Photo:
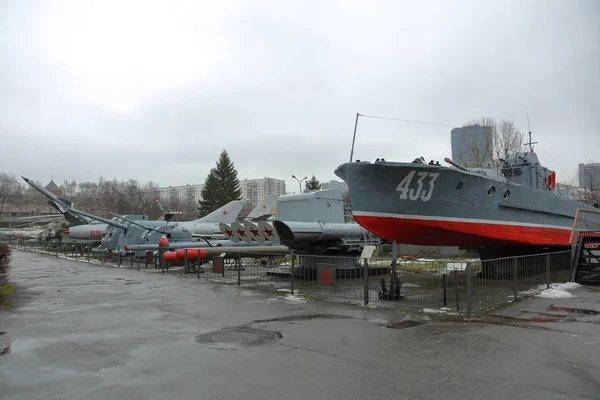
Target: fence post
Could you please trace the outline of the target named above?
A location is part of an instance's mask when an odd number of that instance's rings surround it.
[[[459,304],[459,297],[458,288],[457,277],[458,279],[457,269],[455,268],[453,272],[454,272],[454,288],[456,303],[456,307],[457,311],[460,311]]]
[[[75,259],[77,262],[78,258],[78,245],[76,242],[75,247]]]
[[[369,280],[368,261],[366,257],[364,260],[364,306],[368,305],[369,299]]]
[[[467,261],[466,270],[466,277],[467,283],[466,281],[467,289],[467,319],[471,320],[472,312],[472,284],[471,263]]]
[[[186,275],[187,268],[188,264],[188,250],[186,247],[184,250],[184,264],[183,271],[182,275]]]
[[[518,257],[515,256],[513,259],[512,271],[513,279],[513,289],[514,299],[516,302],[518,293],[517,289],[518,275]]]
[[[139,253],[138,251],[137,255],[138,253],[137,259],[138,263],[137,268],[138,272],[140,270],[141,260]]]
[[[546,254],[546,283],[547,289],[550,289],[551,280],[550,273],[550,254]]]
[[[294,279],[294,273],[295,259],[295,255],[293,251],[291,253],[291,261],[290,276],[291,294],[294,295],[295,284]]]
[[[237,280],[238,286],[241,286],[241,271],[242,269],[240,264],[240,268],[237,268]],[[223,262],[223,275],[225,272],[225,262]]]
[[[442,279],[443,277],[443,302],[445,308],[447,305],[447,284],[446,273],[444,273]]]
[[[121,250],[120,245],[117,246],[118,258],[118,265],[120,268],[121,264]]]

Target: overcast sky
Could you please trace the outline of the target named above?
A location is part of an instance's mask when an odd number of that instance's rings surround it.
[[[322,182],[338,178],[332,173],[339,164],[348,161],[356,112],[457,126],[478,116],[512,119],[522,131],[527,131],[527,112],[541,163],[556,170],[559,182],[571,179],[578,163],[600,158],[600,2],[596,0],[440,1],[195,1],[0,1],[0,170],[47,182],[53,175],[56,181],[106,178],[152,180],[162,186],[202,182],[224,148],[229,152],[242,179],[268,176],[287,180],[288,192],[298,189],[291,177],[315,174]],[[449,154],[450,127],[360,118],[354,158],[409,161],[419,156],[440,161]]]

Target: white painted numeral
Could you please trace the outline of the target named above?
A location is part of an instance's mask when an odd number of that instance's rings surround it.
[[[414,170],[407,174],[397,186],[396,191],[400,192],[400,199],[405,200],[408,198],[413,201],[418,200],[426,202],[431,199],[435,186],[435,182],[439,176],[439,173],[429,172],[417,172]],[[419,177],[417,183],[417,188],[409,188],[416,173]],[[428,177],[430,177],[428,190],[423,190],[424,186],[423,181]]]
[[[416,171],[413,170],[401,181],[397,187],[396,191],[402,192],[401,193],[399,198],[404,200],[407,199],[408,189],[409,191],[409,186],[416,172]]]

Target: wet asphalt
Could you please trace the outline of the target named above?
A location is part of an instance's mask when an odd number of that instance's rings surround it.
[[[129,400],[146,399],[545,399],[600,399],[600,316],[571,311],[580,308],[600,311],[600,292],[588,287],[574,290],[575,299],[533,299],[502,309],[477,321],[466,322],[454,317],[440,317],[415,310],[370,308],[318,300],[292,298],[285,292],[264,292],[208,282],[195,278],[95,265],[14,250],[11,279],[19,288],[12,300],[13,308],[0,314],[0,350],[9,349],[0,358],[0,400],[49,399]]]

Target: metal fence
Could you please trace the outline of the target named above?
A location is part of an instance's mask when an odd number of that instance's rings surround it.
[[[426,259],[410,260],[386,258],[361,259],[357,257],[341,257],[278,253],[261,254],[257,253],[229,253],[209,252],[198,257],[184,250],[176,261],[160,262],[156,251],[148,251],[144,256],[138,257],[87,246],[65,245],[50,247],[42,244],[21,242],[16,244],[19,249],[40,252],[58,257],[162,273],[194,277],[198,279],[247,287],[277,290],[296,296],[303,294],[330,299],[336,298],[366,304],[372,303],[407,306],[459,312],[469,318],[475,313],[539,293],[548,288],[552,282],[565,282],[571,279],[571,251],[566,251],[482,261],[478,260],[440,260]]]

